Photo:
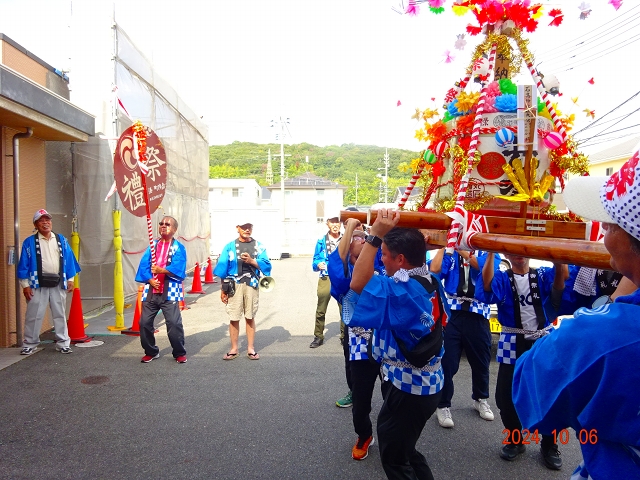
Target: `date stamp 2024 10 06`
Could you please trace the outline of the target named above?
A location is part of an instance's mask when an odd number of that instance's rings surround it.
[[[503,429],[502,433],[506,436],[501,443],[506,445],[513,444],[521,444],[525,445],[534,444],[539,445],[541,437],[537,429],[533,431],[527,429],[517,430]],[[587,430],[582,428],[577,434],[578,441],[582,444],[596,444],[598,440],[596,429]],[[566,445],[569,441],[571,434],[567,428],[559,430],[554,429],[551,433],[555,445],[559,444]]]

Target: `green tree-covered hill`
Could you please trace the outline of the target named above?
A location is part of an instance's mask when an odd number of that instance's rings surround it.
[[[349,187],[345,192],[344,205],[356,204],[356,173],[358,178],[358,205],[368,205],[378,202],[380,197],[380,179],[376,176],[383,173],[384,147],[345,144],[338,146],[320,147],[306,143],[291,145],[285,145],[285,178],[293,178],[308,171],[322,177]],[[267,186],[266,177],[269,149],[272,156],[273,183],[278,183],[280,179],[280,144],[259,144],[244,142],[235,142],[229,145],[209,146],[209,178],[254,178],[260,185]],[[410,173],[400,170],[399,165],[408,165],[420,153],[406,150],[388,149],[390,166],[388,171],[389,201],[392,201],[392,193],[397,186],[405,187],[410,179]]]

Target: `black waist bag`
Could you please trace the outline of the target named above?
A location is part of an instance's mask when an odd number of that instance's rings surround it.
[[[404,341],[399,338],[393,330],[392,332],[395,340],[400,350],[409,363],[418,368],[421,368],[428,364],[431,359],[440,352],[443,344],[442,325],[442,318],[444,311],[441,298],[437,290],[437,284],[430,282],[425,277],[419,276],[410,276],[421,284],[430,295],[435,292],[438,302],[438,312],[434,312],[438,315],[435,326],[431,332],[420,339],[413,349],[409,350]]]
[[[48,274],[50,273],[44,274],[44,273],[39,276],[38,281],[40,287],[45,287],[49,288],[58,287],[61,279],[59,274]]]

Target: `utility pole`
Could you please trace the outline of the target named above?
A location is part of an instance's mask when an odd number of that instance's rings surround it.
[[[266,174],[266,183],[269,185],[273,184],[273,172],[271,158],[271,153],[269,148],[268,153],[268,160]]]
[[[358,181],[358,175],[356,172],[355,187],[355,205],[357,208],[358,204],[358,190],[359,186]]]
[[[384,200],[384,203],[388,203],[388,169],[390,164],[389,159],[388,149],[385,149],[385,153],[383,161],[383,167],[377,170],[384,170],[384,175],[378,174],[377,177],[381,178],[379,190],[379,201]]]
[[[288,122],[289,124],[289,119],[284,120],[280,116],[277,122],[273,120],[271,122],[271,127],[274,127],[276,123],[280,123],[279,124],[281,131],[276,137],[279,135],[280,145],[280,161],[281,185],[282,211],[282,221],[284,226],[286,216],[285,211],[285,195],[284,180],[285,178],[284,161],[285,156],[284,151],[284,131]]]

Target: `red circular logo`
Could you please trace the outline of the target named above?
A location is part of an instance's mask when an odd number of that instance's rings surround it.
[[[482,155],[480,161],[477,166],[477,171],[479,175],[486,179],[495,180],[503,176],[504,172],[502,166],[506,164],[506,161],[503,155],[497,152],[489,152]]]
[[[118,194],[124,207],[135,216],[144,217],[146,213],[144,185],[146,184],[150,213],[154,213],[163,200],[166,188],[167,176],[166,153],[163,145],[156,133],[146,126],[147,160],[146,166],[149,171],[146,175],[142,172],[134,155],[133,142],[133,128],[129,127],[123,132],[118,141],[114,158],[114,172]],[[145,175],[144,182],[141,176]]]

